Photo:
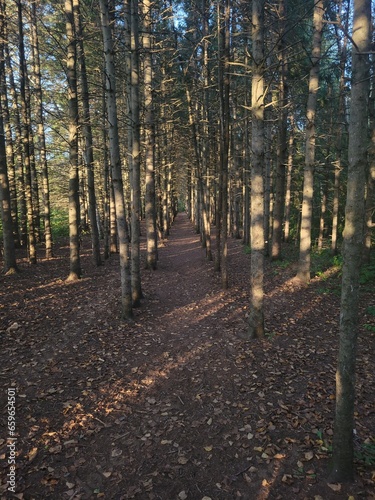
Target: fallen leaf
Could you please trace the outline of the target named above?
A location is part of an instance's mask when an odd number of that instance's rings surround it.
[[[313,459],[314,457],[314,453],[313,451],[309,451],[307,452],[306,452],[304,456],[306,461],[309,461]]]
[[[185,491],[186,490],[182,490],[178,495],[179,500],[185,500],[187,499],[187,495]]]
[[[184,465],[188,462],[188,458],[184,456],[179,456],[178,459],[178,463],[182,465]]]
[[[208,452],[212,451],[213,447],[212,445],[208,445],[210,446],[206,446],[205,445],[204,450]]]
[[[29,462],[32,462],[35,458],[37,454],[38,450],[39,449],[35,447],[29,452],[28,457]]]
[[[341,491],[341,484],[336,484],[328,483],[328,487],[332,489],[333,491],[337,492]]]

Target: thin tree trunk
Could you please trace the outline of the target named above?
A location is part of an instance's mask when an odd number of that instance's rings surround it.
[[[70,249],[70,272],[68,277],[68,281],[73,281],[78,280],[81,276],[80,251],[80,226],[79,187],[78,164],[78,111],[77,78],[76,66],[77,60],[77,43],[75,30],[76,2],[79,0],[65,0],[66,30],[68,43],[67,54],[67,72],[69,115],[69,227]]]
[[[39,153],[39,159],[41,167],[42,177],[42,197],[44,214],[43,218],[44,226],[45,254],[47,259],[53,258],[53,245],[52,238],[51,217],[50,200],[49,177],[47,157],[45,132],[44,128],[43,107],[43,99],[41,79],[39,44],[39,38],[37,26],[37,15],[36,11],[38,0],[34,0],[31,5],[31,29],[33,50],[34,78],[34,92],[36,103],[37,146]]]
[[[221,282],[224,289],[228,288],[228,264],[227,260],[228,254],[228,174],[230,132],[229,121],[230,117],[229,102],[229,92],[230,88],[229,71],[230,45],[230,7],[229,0],[226,1],[223,7],[222,20],[220,9],[218,22],[221,23],[219,38],[219,72],[218,76],[219,82],[220,114],[220,165],[221,191],[219,195],[222,199],[221,204],[221,223],[220,246],[221,244],[220,258]]]
[[[25,181],[25,188],[26,210],[28,231],[27,232],[28,252],[29,262],[35,265],[37,261],[36,250],[36,243],[34,221],[34,215],[32,195],[31,159],[30,137],[30,133],[29,129],[30,125],[26,94],[26,65],[24,41],[22,5],[21,0],[17,0],[18,14],[19,44],[20,78],[20,91],[21,103],[22,125],[21,129],[22,135],[22,146]]]
[[[5,138],[3,122],[3,101],[1,98],[0,103],[0,206],[3,237],[3,272],[10,274],[17,272],[17,265],[15,251],[15,245],[13,235],[13,229],[11,205],[11,198],[9,184],[6,153]],[[5,79],[4,47],[5,39],[5,4],[1,3],[0,6],[0,89],[4,89]]]
[[[131,125],[132,129],[132,150],[131,154],[132,170],[131,186],[132,190],[132,206],[131,215],[132,219],[131,230],[131,271],[132,289],[133,307],[138,307],[142,298],[140,260],[140,222],[141,196],[140,173],[140,120],[139,87],[139,25],[138,0],[131,0],[131,91],[132,121]]]
[[[373,216],[375,212],[375,76],[373,71],[371,76],[372,80],[371,86],[372,90],[369,103],[370,127],[370,135],[371,133],[369,152],[369,165],[366,190],[366,208],[365,206],[366,213],[365,218],[366,222],[363,258],[363,262],[370,263],[372,243],[372,236],[375,225],[373,221]],[[372,54],[371,59],[374,64],[374,57]]]
[[[145,205],[147,252],[146,265],[148,269],[156,270],[157,266],[157,243],[156,220],[155,176],[155,172],[154,168],[155,162],[154,150],[155,144],[154,121],[153,102],[152,75],[152,47],[151,24],[152,19],[151,4],[150,0],[144,0],[142,3],[144,24],[143,37],[144,63],[144,97],[145,119],[144,127],[145,141],[145,166],[146,170],[145,181],[146,185],[145,200]]]
[[[119,244],[121,283],[121,316],[125,319],[131,319],[133,315],[132,306],[131,279],[130,268],[128,231],[127,227],[121,166],[120,149],[117,118],[116,85],[114,59],[114,51],[109,9],[107,0],[100,0],[101,19],[105,61],[106,85],[106,95],[108,126],[108,132],[110,151],[112,178]]]
[[[259,338],[264,336],[264,306],[263,302],[264,292],[263,286],[264,274],[264,254],[265,248],[264,225],[264,16],[265,0],[253,0],[252,9],[252,36],[253,46],[252,50],[253,60],[252,89],[252,159],[251,182],[251,224],[250,228],[251,234],[251,307],[248,334],[250,338]]]
[[[18,211],[17,196],[16,181],[15,158],[14,144],[12,132],[8,98],[8,88],[6,78],[6,63],[5,65],[6,54],[5,45],[8,45],[8,39],[6,17],[6,7],[5,2],[1,1],[0,4],[1,28],[2,32],[0,46],[1,79],[0,86],[0,95],[2,110],[3,124],[5,136],[5,142],[7,165],[7,170],[9,186],[11,216],[12,222],[14,243],[15,247],[19,247],[20,243],[18,227]]]
[[[342,288],[340,314],[340,338],[336,377],[336,406],[334,430],[331,481],[338,482],[353,480],[353,462],[354,456],[353,439],[355,389],[355,371],[357,344],[360,273],[363,245],[365,205],[364,200],[366,178],[367,160],[369,73],[368,53],[370,49],[371,35],[371,0],[354,0],[352,67],[352,81],[349,132],[349,161],[344,234]]]
[[[285,183],[285,176],[287,153],[288,144],[287,139],[288,98],[287,79],[287,62],[284,31],[285,33],[285,9],[284,0],[280,0],[279,3],[280,41],[278,52],[280,70],[279,93],[279,104],[278,133],[277,158],[275,188],[275,197],[273,211],[273,228],[272,233],[271,256],[272,260],[279,260],[282,256],[281,252],[282,236],[283,232],[282,227],[284,217]]]
[[[319,73],[323,24],[324,9],[323,0],[318,0],[314,6],[313,20],[314,28],[311,60],[312,66],[310,71],[309,84],[309,95],[307,105],[306,139],[305,160],[302,209],[301,222],[299,259],[297,277],[302,283],[308,283],[310,279],[311,255],[311,238],[312,220],[313,192],[315,157],[315,152],[316,132],[315,119],[317,104],[317,94],[319,86]]]
[[[284,235],[284,241],[289,243],[290,229],[290,220],[291,198],[291,194],[292,172],[293,167],[294,147],[294,139],[295,129],[294,120],[292,116],[291,121],[291,127],[288,144],[288,151],[287,168],[286,177],[285,200],[285,212]]]
[[[80,11],[79,10],[77,16],[78,30],[77,32],[78,42],[77,46],[80,65],[81,99],[82,104],[83,124],[82,129],[85,142],[84,147],[85,161],[87,181],[88,203],[88,211],[90,226],[92,249],[93,259],[96,266],[102,265],[100,250],[99,232],[97,216],[97,205],[95,188],[94,171],[93,136],[92,132],[90,108],[90,101],[88,84],[86,66],[86,58],[84,49],[83,36],[82,20]]]

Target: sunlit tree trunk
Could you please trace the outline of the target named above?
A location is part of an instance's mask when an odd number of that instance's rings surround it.
[[[67,53],[67,72],[69,115],[69,228],[70,250],[70,272],[68,278],[69,281],[75,281],[81,277],[80,251],[80,226],[79,187],[78,164],[78,107],[77,84],[77,43],[75,30],[76,0],[65,0],[66,30],[68,44]]]
[[[47,259],[53,257],[51,217],[50,199],[49,176],[47,158],[46,142],[43,112],[43,99],[40,62],[38,26],[37,9],[38,0],[34,0],[31,4],[31,30],[33,55],[34,93],[36,108],[35,118],[37,130],[37,147],[39,151],[39,159],[41,167],[42,177],[42,195],[44,215],[43,214],[44,228],[45,252]]]
[[[22,118],[21,122],[22,144],[23,162],[24,168],[26,209],[27,221],[27,229],[28,255],[30,264],[36,264],[37,260],[36,251],[35,223],[33,206],[32,191],[31,159],[30,136],[30,122],[27,102],[26,89],[26,77],[27,79],[24,39],[22,4],[20,0],[17,0],[18,14],[19,46],[20,78],[20,91],[21,113]]]
[[[263,287],[264,273],[264,258],[265,244],[264,221],[264,91],[264,16],[265,0],[253,0],[252,9],[252,39],[253,45],[252,49],[253,61],[252,86],[252,141],[251,194],[251,223],[250,227],[251,241],[251,301],[248,334],[250,338],[259,338],[264,336],[264,291]]]
[[[100,0],[101,19],[105,61],[106,85],[106,95],[109,143],[111,162],[112,181],[113,185],[118,237],[119,244],[121,283],[121,314],[124,319],[131,319],[133,315],[132,305],[131,281],[129,251],[129,242],[125,208],[120,152],[117,115],[116,90],[116,85],[114,59],[114,52],[112,32],[110,21],[110,14],[107,0]]]
[[[319,75],[324,9],[323,0],[318,0],[314,5],[313,22],[314,28],[312,46],[311,65],[309,80],[309,93],[307,105],[306,139],[304,177],[303,184],[303,194],[300,237],[299,261],[298,265],[297,278],[303,283],[308,283],[310,279],[311,255],[311,240],[312,218],[315,155],[316,129],[315,120],[317,104],[317,96],[319,85]]]
[[[143,27],[144,75],[144,104],[145,114],[144,123],[145,145],[145,164],[146,172],[145,181],[146,185],[145,200],[145,208],[146,228],[147,250],[146,265],[148,269],[155,270],[157,267],[157,243],[156,220],[155,176],[155,159],[154,150],[155,144],[154,123],[153,100],[152,75],[152,44],[151,23],[152,19],[151,4],[150,0],[145,0],[142,2],[143,14]]]
[[[9,47],[6,43],[4,48],[5,54],[5,62],[7,79],[9,83],[8,87],[11,105],[9,105],[14,124],[14,146],[13,150],[15,158],[15,191],[14,195],[18,197],[18,204],[17,210],[18,216],[18,221],[17,228],[19,237],[15,240],[22,247],[27,246],[27,227],[25,186],[24,171],[22,152],[22,136],[19,100],[14,77]],[[5,30],[7,31],[7,26],[5,22]],[[4,40],[7,41],[7,33]],[[4,3],[4,13],[6,4]],[[17,201],[16,197],[14,202]]]
[[[365,206],[364,201],[367,165],[368,133],[369,53],[371,38],[371,0],[354,0],[352,67],[352,80],[349,131],[349,160],[344,232],[342,282],[340,317],[340,336],[336,380],[336,407],[333,442],[332,468],[330,481],[341,482],[353,479],[353,462],[354,456],[353,439],[355,389],[355,370],[357,345],[360,274],[363,246]]]

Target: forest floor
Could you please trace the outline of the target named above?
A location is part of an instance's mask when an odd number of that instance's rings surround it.
[[[230,288],[222,291],[219,276],[213,270],[187,217],[179,213],[169,237],[160,250],[158,271],[143,271],[144,300],[131,324],[119,319],[119,277],[118,256],[114,256],[98,269],[91,262],[89,242],[85,240],[82,251],[83,279],[67,283],[69,247],[57,245],[55,259],[42,260],[34,267],[20,260],[21,274],[0,277],[1,399],[1,498],[13,498],[6,485],[14,450],[16,494],[17,499],[159,499],[164,500],[375,499],[374,431],[375,427],[375,333],[364,325],[375,325],[374,318],[367,314],[368,306],[375,306],[374,282],[362,290],[355,425],[356,474],[354,483],[334,484],[327,482],[335,401],[335,369],[338,343],[339,287],[338,268],[329,269],[313,279],[307,287],[294,283],[295,265],[287,260],[277,264],[266,263],[266,339],[258,341],[245,340],[249,299],[249,257],[240,241],[229,239]],[[7,425],[7,389],[16,387],[16,440],[10,440]]]

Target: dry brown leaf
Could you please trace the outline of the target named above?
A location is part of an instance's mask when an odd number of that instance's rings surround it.
[[[341,491],[341,484],[336,484],[328,483],[329,489],[330,487],[333,491],[337,492]]]

